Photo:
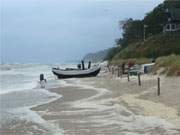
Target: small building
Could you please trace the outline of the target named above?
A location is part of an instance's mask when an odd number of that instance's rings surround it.
[[[171,32],[180,31],[180,9],[179,8],[175,8],[173,9],[166,9],[167,17],[167,22],[165,24],[163,28],[163,32],[165,33],[166,32]]]

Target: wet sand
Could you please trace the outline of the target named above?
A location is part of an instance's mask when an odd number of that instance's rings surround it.
[[[109,73],[101,73],[98,77],[92,78],[87,78],[70,80],[66,80],[70,85],[52,89],[49,89],[50,92],[56,93],[62,95],[63,97],[48,103],[31,108],[31,109],[39,120],[39,124],[32,121],[18,120],[19,121],[13,120],[11,124],[0,127],[0,133],[4,135],[28,135],[32,134],[43,135],[115,135],[175,135],[180,134],[180,102],[179,98],[180,87],[179,78],[169,78],[161,77],[161,87],[162,91],[160,97],[158,97],[156,92],[157,84],[157,76],[145,75],[142,76],[142,86],[138,86],[137,77],[130,77],[130,82],[128,82],[126,76],[119,78]]]
[[[68,135],[92,135],[99,134],[107,135],[111,134],[116,135],[122,134],[127,135],[132,134],[155,135],[171,135],[180,133],[178,107],[179,105],[177,100],[179,99],[176,93],[174,99],[177,102],[170,101],[164,102],[163,100],[164,96],[157,98],[155,89],[156,85],[155,76],[142,76],[142,85],[141,87],[137,85],[137,78],[132,76],[130,82],[127,82],[127,78],[116,78],[108,73],[99,76],[95,78],[91,78],[81,79],[74,84],[78,87],[62,87],[54,89],[50,89],[51,92],[55,92],[63,95],[63,98],[50,103],[39,106],[31,109],[37,111],[40,116],[45,120],[56,125],[63,130],[63,134]],[[154,93],[151,99],[149,93]],[[95,87],[85,87],[86,85]],[[165,94],[167,97],[169,96]]]
[[[149,116],[157,116],[161,118],[165,119],[173,123],[180,129],[180,77],[170,77],[160,76],[160,77],[161,81],[160,85],[161,89],[161,95],[157,97],[157,79],[159,76],[151,75],[142,75],[141,77],[141,81],[142,85],[138,87],[138,77],[136,76],[130,76],[130,82],[127,81],[127,77],[125,76],[122,78],[117,78],[115,75],[109,74],[100,79],[101,81],[98,83],[96,83],[97,86],[102,87],[102,85],[107,88],[111,89],[116,94],[120,96],[118,100],[127,104],[125,105],[131,106],[130,109],[136,108],[135,109],[134,111],[137,110],[143,114]]]
[[[50,91],[54,93],[59,93],[57,94],[63,95],[63,98],[60,98],[52,102],[32,108],[32,112],[30,112],[31,110],[24,108],[25,109],[22,108],[20,109],[21,113],[31,115],[29,119],[25,116],[23,116],[25,118],[19,118],[21,117],[15,115],[8,112],[7,113],[3,113],[2,114],[3,110],[1,110],[2,117],[7,117],[6,122],[7,123],[3,123],[0,127],[0,135],[29,135],[33,134],[38,135],[62,135],[62,127],[55,126],[53,122],[50,121],[55,118],[54,115],[53,115],[48,118],[48,115],[41,115],[42,112],[47,112],[45,113],[52,112],[57,113],[61,111],[65,111],[67,107],[66,104],[68,102],[72,102],[76,100],[79,100],[83,98],[87,98],[98,93],[95,91],[86,89],[86,90],[81,89],[74,87],[61,87],[57,89],[51,89]],[[2,121],[5,118],[1,118]]]

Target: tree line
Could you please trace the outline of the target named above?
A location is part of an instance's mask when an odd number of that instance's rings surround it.
[[[131,18],[130,18],[126,20],[120,21],[120,27],[122,28],[123,34],[122,32],[122,37],[115,41],[117,46],[111,49],[110,49],[109,53],[107,57],[108,60],[111,60],[117,53],[126,48],[132,43],[144,41],[143,40],[146,38],[159,34],[163,32],[163,27],[164,25],[167,21],[167,16],[168,18],[166,11],[167,9],[176,8],[180,8],[180,1],[176,0],[165,0],[164,2],[160,4],[156,7],[150,12],[146,14],[144,18],[141,20],[135,20]]]

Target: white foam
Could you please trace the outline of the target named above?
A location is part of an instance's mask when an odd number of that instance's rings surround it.
[[[111,128],[119,128],[122,132],[123,133],[128,135],[130,134],[134,135],[140,133],[136,133],[133,131],[138,131],[147,132],[143,134],[148,135],[152,134],[152,130],[156,129],[157,128],[163,129],[163,133],[169,134],[180,133],[174,129],[177,128],[172,124],[168,122],[163,119],[156,117],[150,117],[146,116],[138,115],[135,114],[124,106],[117,104],[119,102],[118,98],[113,99],[111,98],[98,98],[106,94],[112,93],[108,90],[103,88],[97,88],[91,85],[93,83],[89,82],[87,83],[83,82],[82,83],[80,79],[75,79],[73,80],[74,84],[72,84],[72,85],[83,88],[84,89],[89,89],[96,90],[97,94],[91,97],[90,97],[76,101],[71,102],[70,104],[73,108],[77,108],[77,110],[69,111],[61,111],[59,115],[63,114],[64,115],[76,115],[80,114],[84,115],[88,113],[93,115],[89,115],[86,119],[86,121],[91,121],[91,123],[93,123],[95,127],[99,127],[100,130],[102,126],[103,127],[111,127],[111,125],[116,125]],[[123,131],[127,131],[128,132],[123,132]]]
[[[134,113],[118,103],[118,99],[106,98],[99,98],[112,93],[108,89],[102,88],[98,88],[94,86],[93,85],[93,80],[87,83],[88,82],[82,82],[81,79],[77,79],[59,80],[55,80],[53,76],[52,75],[48,75],[48,79],[47,88],[55,88],[60,86],[63,87],[72,86],[81,88],[85,90],[88,89],[94,90],[98,93],[97,94],[90,97],[79,100],[72,102],[67,103],[72,107],[77,109],[70,111],[64,111],[58,112],[58,115],[68,115],[91,114],[93,114],[86,117],[86,120],[80,122],[84,123],[90,121],[91,121],[97,128],[98,126],[100,131],[102,126],[103,127],[107,126],[111,128],[111,130],[114,130],[120,128],[124,134],[131,135],[135,135],[137,134],[132,132],[136,130],[147,131],[147,134],[148,135],[148,131],[151,130],[155,129],[157,127],[163,128],[166,132],[168,134],[172,134],[177,132],[172,129],[176,127],[173,127],[175,126],[162,119],[155,117],[148,117],[134,114]],[[15,108],[13,111],[22,119],[29,120],[27,121],[32,121],[42,126],[47,129],[50,133],[50,134],[59,135],[63,134],[63,131],[56,125],[51,123],[55,123],[53,122],[48,122],[46,121],[35,112],[29,109],[32,107],[42,104],[48,103],[53,101],[56,100],[62,96],[57,94],[50,92],[46,90],[39,89],[38,88],[37,93],[39,92],[43,95],[47,95],[51,97],[48,100],[39,102],[34,104],[27,107],[23,107]],[[124,78],[122,82],[127,82],[127,78]],[[33,76],[39,73],[40,72],[36,72]]]
[[[47,80],[46,88],[47,86],[48,90],[50,88],[56,88],[60,86],[62,86],[60,87],[66,86],[66,81],[56,79],[52,72],[51,71],[51,66],[45,65],[31,65],[33,64],[22,65],[16,64],[18,65],[8,65],[8,67],[12,70],[2,71],[0,74],[0,80],[1,78],[0,85],[0,94],[8,94],[8,93],[21,91],[28,90],[36,88],[39,88],[38,85],[39,76],[42,72]]]
[[[0,90],[1,88],[0,95],[1,95],[15,92],[27,90],[30,90],[36,87],[37,83],[35,80],[34,82],[26,83],[28,84],[21,85],[17,87],[12,86],[5,90],[1,90],[3,89],[2,85],[0,85]]]
[[[21,109],[17,109],[14,111],[22,116],[18,117],[23,120],[30,121],[30,122],[34,122],[39,125],[46,129],[47,130],[49,134],[54,135],[63,135],[63,130],[58,127],[58,126],[53,124],[46,121],[39,115],[35,112],[31,110],[28,108],[19,108]]]
[[[62,96],[44,89],[39,89],[38,84],[39,74],[43,73],[44,74],[46,79],[47,79],[47,89],[62,86],[64,86],[66,82],[61,80],[56,80],[54,76],[51,71],[51,67],[47,65],[32,65],[26,64],[28,65],[17,64],[19,65],[9,65],[7,66],[11,69],[9,70],[5,70],[0,73],[0,80],[1,78],[0,85],[0,95],[2,99],[3,110],[4,111],[0,113],[5,113],[7,112],[9,118],[1,118],[1,119],[6,120],[2,122],[1,120],[0,125],[7,121],[10,117],[14,118],[14,117],[19,119],[19,118],[27,121],[31,121],[41,126],[42,126],[50,132],[49,134],[56,135],[62,135],[63,131],[57,126],[53,124],[46,121],[42,118],[35,112],[30,109],[32,107],[36,107],[36,106],[51,102],[58,99],[62,97]],[[8,97],[12,99],[8,101]],[[5,116],[7,116],[6,113]]]
[[[89,97],[85,99],[79,100],[79,102],[81,102],[85,100],[89,100],[97,98],[102,96],[106,94],[110,94],[112,92],[107,89],[103,88],[98,88],[90,84],[89,83],[91,82],[85,83],[80,80],[82,79],[74,79],[72,80],[71,78],[72,83],[71,84],[67,83],[66,86],[73,86],[78,87],[82,89],[94,90],[98,93],[96,95]]]
[[[56,135],[63,135],[63,130],[61,129],[57,126],[44,120],[39,114],[34,111],[33,112],[30,108],[38,106],[44,104],[52,102],[62,97],[62,95],[57,95],[59,94],[49,92],[48,90],[42,89],[36,89],[37,94],[39,92],[44,95],[47,95],[52,98],[45,100],[47,101],[41,101],[37,103],[30,105],[27,107],[20,107],[8,110],[9,111],[19,118],[23,120],[24,120],[28,121],[33,122],[43,127],[47,130],[48,130],[49,134]]]

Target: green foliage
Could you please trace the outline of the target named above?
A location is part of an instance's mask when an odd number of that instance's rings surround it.
[[[151,58],[157,58],[155,68],[156,72],[159,68],[163,67],[165,73],[170,76],[174,75],[179,76],[180,76],[180,32],[162,33],[164,24],[167,22],[167,18],[166,9],[169,8],[180,8],[180,0],[165,0],[163,3],[154,8],[154,10],[146,14],[146,15],[143,20],[136,20],[130,19],[126,20],[122,27],[123,31],[122,39],[121,37],[116,44],[121,45],[121,49],[114,48],[109,52],[108,59],[108,61],[109,59],[111,64],[120,64],[124,62],[129,62],[129,61],[141,64],[144,63],[150,62]],[[142,41],[144,34],[144,29],[146,32],[146,41]],[[146,29],[144,26],[147,25]]]
[[[166,9],[169,8],[180,8],[180,0],[166,0],[161,4],[160,4],[156,7],[151,12],[147,13],[143,20],[136,20],[130,19],[123,21],[125,22],[122,27],[123,31],[123,33],[122,37],[118,40],[117,44],[121,46],[121,50],[120,48],[118,53],[116,49],[109,52],[108,60],[116,59],[139,58],[143,57],[152,58],[156,58],[160,56],[163,56],[168,55],[173,53],[178,54],[180,54],[180,33],[175,33],[163,34],[163,27],[166,22],[167,22],[167,18]],[[143,43],[144,29],[146,36],[147,40]],[[146,29],[143,25],[147,25]]]
[[[166,8],[180,8],[180,1],[178,0],[165,0],[164,5]]]
[[[146,14],[145,18],[143,19],[144,25],[145,23],[148,27],[146,29],[146,37],[149,37],[153,35],[158,34],[163,32],[163,26],[165,23],[166,21],[167,23],[167,15],[165,11],[166,9],[164,8],[164,4],[161,4],[155,8],[154,9],[154,10]]]
[[[118,53],[114,56],[114,59],[120,59],[135,58],[139,58],[143,57],[150,58],[156,58],[160,56],[164,56],[169,55],[173,53],[176,54],[180,54],[180,33],[178,32],[174,32],[176,33],[172,33],[162,34],[156,35],[149,38],[144,42],[138,42],[130,44],[129,46]]]
[[[180,1],[178,0],[166,0],[164,3],[160,4],[156,7],[151,12],[147,13],[145,17],[142,21],[148,26],[146,29],[146,36],[149,37],[153,35],[155,35],[161,33],[162,33],[163,29],[163,25],[167,22],[168,15],[167,17],[166,11],[167,7],[168,9],[175,8],[180,8]]]
[[[120,52],[121,48],[119,47],[114,47],[110,49],[109,50],[109,51],[105,59],[106,60],[107,60],[111,61],[115,54],[118,54],[116,53]]]
[[[112,65],[122,65],[123,63],[127,63],[126,64],[130,62],[137,64],[142,64],[149,63],[153,60],[146,58],[137,58],[139,59],[135,58],[129,58],[127,59],[114,59],[109,63]]]
[[[143,22],[141,20],[137,20],[129,19],[127,20],[126,20],[122,28],[123,30],[123,38],[120,38],[118,42],[118,44],[120,44],[122,48],[128,47],[127,46],[128,44],[134,42],[139,41],[143,39]]]

